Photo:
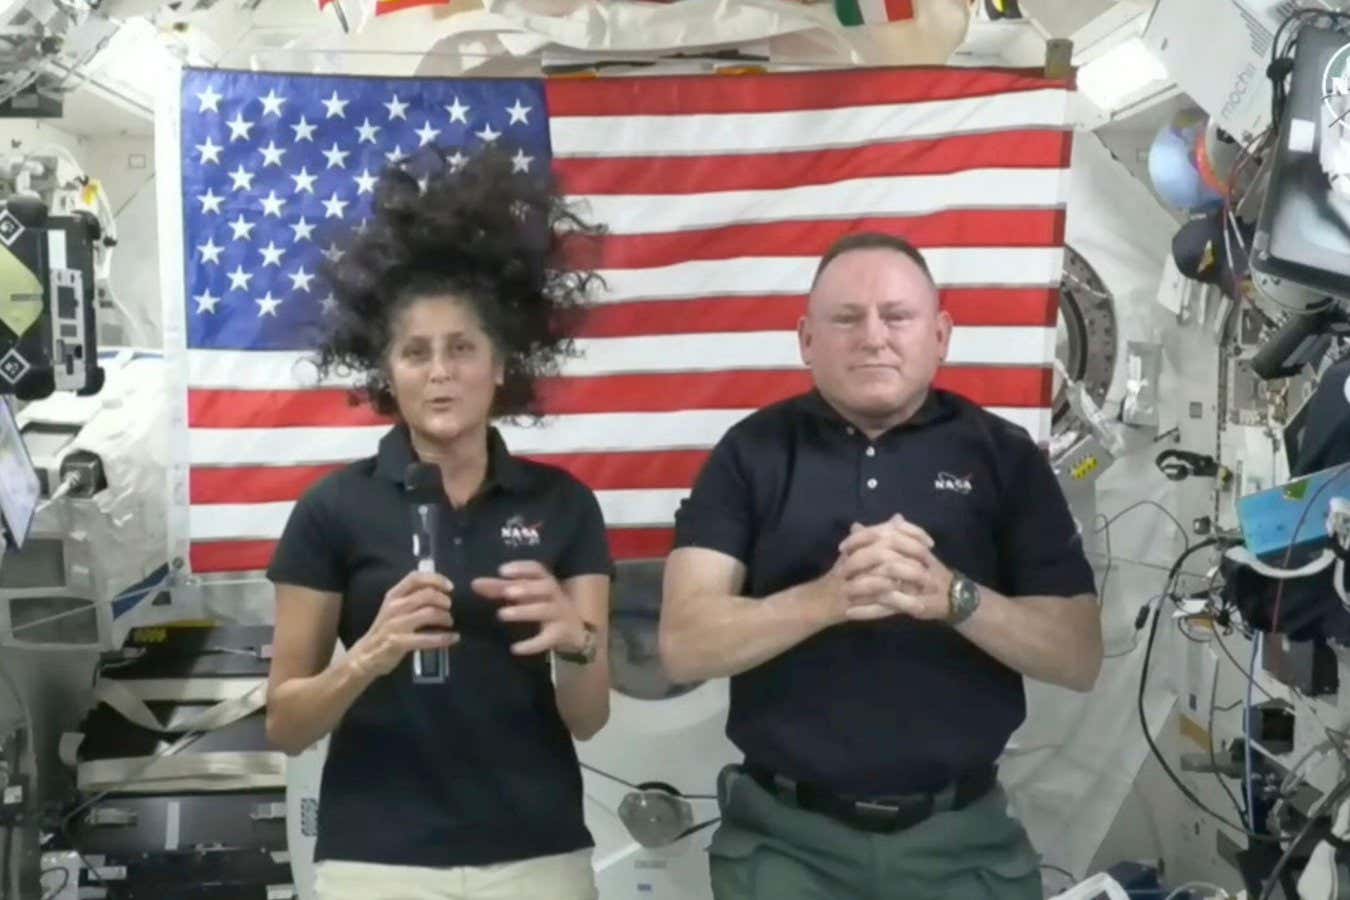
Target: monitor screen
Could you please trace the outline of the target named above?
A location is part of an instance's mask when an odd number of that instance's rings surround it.
[[[21,548],[26,538],[40,498],[39,480],[9,403],[0,397],[0,513],[3,517],[8,539],[16,549]]]

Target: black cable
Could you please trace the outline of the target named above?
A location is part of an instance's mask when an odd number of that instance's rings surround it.
[[[1212,770],[1216,780],[1232,802],[1235,810],[1238,814],[1239,820],[1243,819],[1242,807],[1238,799],[1218,770],[1218,762],[1215,748],[1214,733],[1218,679],[1221,663],[1220,659],[1216,658],[1212,680],[1210,702],[1208,718],[1208,749]],[[1240,699],[1228,708],[1242,704],[1244,700]]]
[[[1319,820],[1321,813],[1329,808],[1334,818],[1336,805],[1341,802],[1350,791],[1350,777],[1336,785],[1326,797],[1324,802],[1318,810],[1318,816],[1310,815],[1304,825],[1292,840],[1273,868],[1260,893],[1259,900],[1270,900],[1273,892],[1279,881],[1280,876],[1299,847]]]
[[[1219,822],[1245,835],[1251,840],[1279,843],[1277,838],[1251,831],[1244,825],[1236,824],[1209,807],[1185,785],[1168,763],[1152,737],[1147,721],[1144,702],[1147,686],[1148,673],[1159,621],[1164,604],[1160,601],[1154,609],[1147,639],[1137,698],[1137,713],[1145,739],[1153,756],[1176,787],[1192,804]],[[1194,553],[1220,543],[1220,538],[1209,538],[1191,547],[1179,556],[1170,569],[1164,592],[1165,596],[1172,594],[1174,584],[1187,558]]]
[[[1052,864],[1041,863],[1038,868],[1055,872],[1064,876],[1068,879],[1071,885],[1076,885],[1082,880],[1077,878],[1074,874],[1063,868]]]
[[[1189,534],[1187,530],[1176,516],[1160,503],[1150,499],[1143,499],[1129,505],[1108,517],[1103,515],[1104,522],[1098,530],[1109,529],[1110,525],[1132,511],[1143,506],[1152,506],[1164,514],[1175,525],[1183,540],[1184,550],[1189,551],[1190,547]]]
[[[1307,7],[1292,11],[1279,26],[1272,40],[1270,58],[1267,75],[1271,82],[1271,112],[1270,123],[1272,128],[1278,129],[1287,98],[1286,83],[1292,71],[1292,60],[1289,54],[1297,43],[1299,31],[1308,19],[1325,18],[1335,23],[1350,21],[1350,13]],[[1281,39],[1286,31],[1294,22],[1299,22],[1299,28],[1292,31],[1288,40],[1281,49]]]
[[[70,873],[69,869],[62,867],[54,867],[42,869],[39,876],[39,880],[46,875],[52,872],[61,872],[63,881],[54,888],[48,889],[43,895],[42,900],[55,900],[66,888],[69,884],[70,880]]]
[[[10,888],[11,873],[10,873],[14,828],[7,826],[4,830],[3,839],[0,839],[0,897],[7,896]]]
[[[680,833],[675,840],[681,840],[707,828],[717,824],[721,821],[721,817],[719,816],[694,825]]]
[[[1249,672],[1245,666],[1236,658],[1226,645],[1217,631],[1215,631],[1215,641],[1233,665],[1243,676],[1245,680],[1252,680],[1254,673]],[[1269,700],[1276,700],[1276,698],[1259,683],[1253,682],[1256,689],[1262,693]]]
[[[625,780],[617,776],[585,763],[579,763],[580,768],[635,791],[644,789],[641,786]],[[717,795],[681,794],[677,792],[677,796],[693,800],[718,800]]]

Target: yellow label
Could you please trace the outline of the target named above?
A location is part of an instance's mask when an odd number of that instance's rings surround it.
[[[137,643],[147,644],[154,643],[161,643],[166,641],[168,636],[167,629],[161,627],[151,628],[137,628],[132,631],[132,639]]]
[[[1180,735],[1186,738],[1204,750],[1208,752],[1211,748],[1211,736],[1207,729],[1187,716],[1178,715]]]
[[[0,321],[16,335],[22,337],[39,319],[43,310],[42,287],[36,275],[7,247],[0,245]]]
[[[1071,476],[1076,480],[1080,480],[1084,478],[1097,468],[1099,464],[1097,457],[1090,457],[1071,469]]]

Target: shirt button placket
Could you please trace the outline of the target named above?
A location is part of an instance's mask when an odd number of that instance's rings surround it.
[[[875,463],[877,455],[875,445],[868,443],[862,450],[862,459],[859,468],[861,503],[865,518],[874,518],[878,503],[877,489],[879,485],[878,473]],[[851,435],[854,429],[849,429]]]

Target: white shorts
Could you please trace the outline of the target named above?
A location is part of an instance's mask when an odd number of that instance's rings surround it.
[[[490,866],[445,868],[403,866],[332,860],[316,864],[316,892],[320,900],[541,900],[598,900],[592,866],[592,849]]]

